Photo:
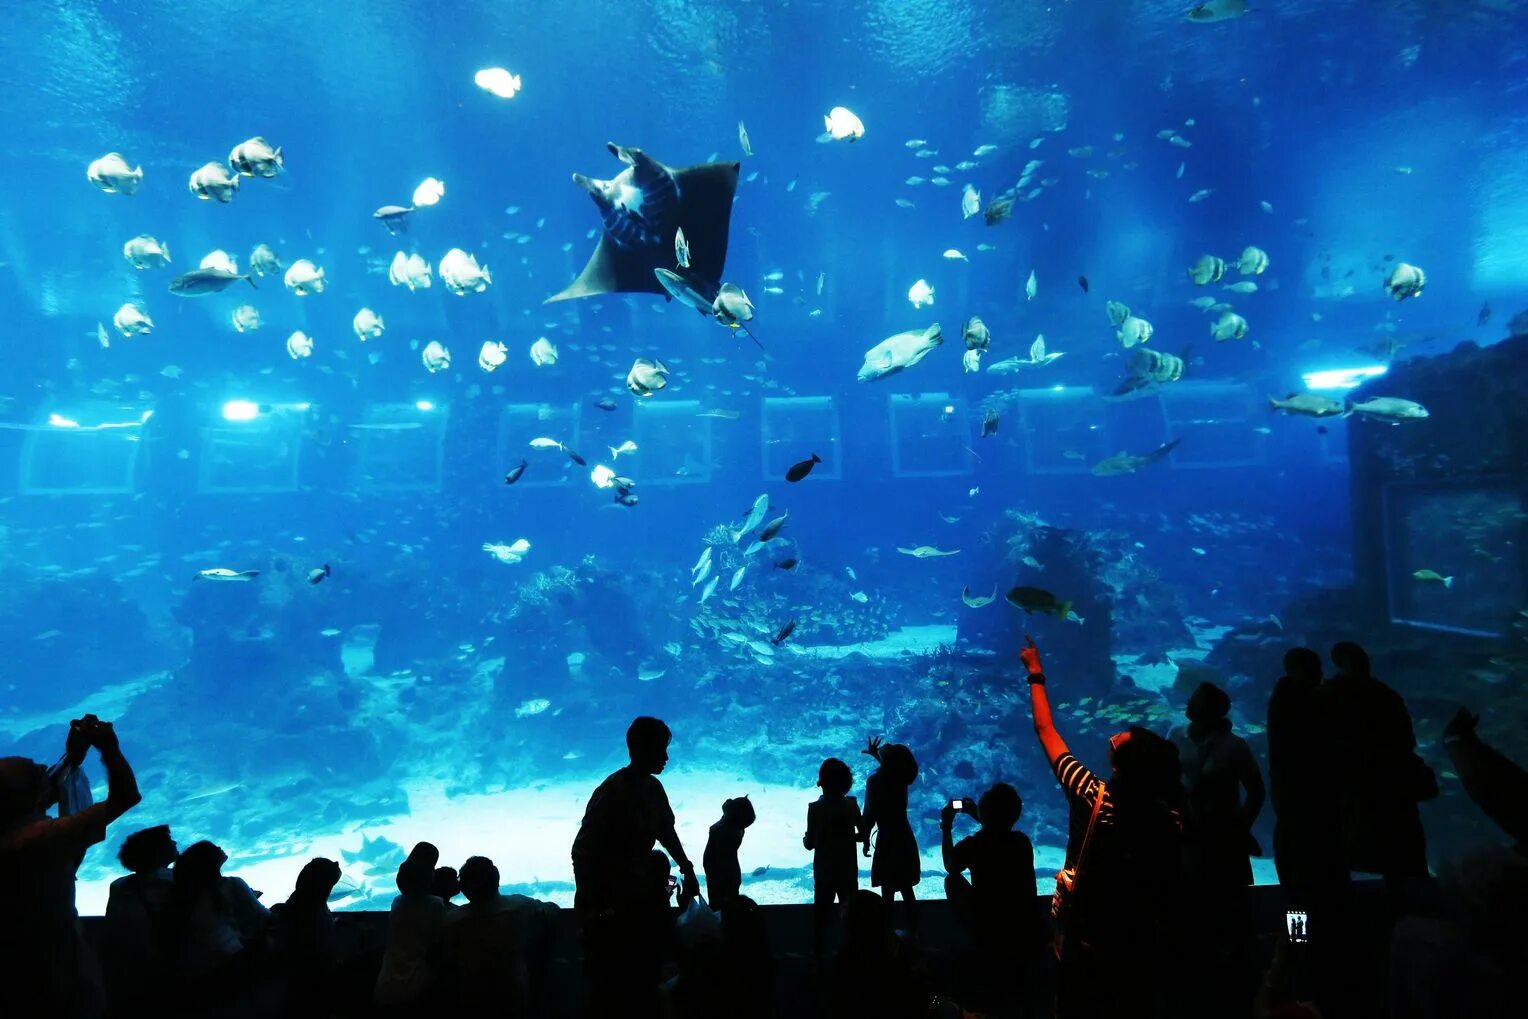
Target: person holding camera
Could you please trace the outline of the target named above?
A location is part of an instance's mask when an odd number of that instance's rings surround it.
[[[104,840],[108,826],[142,800],[134,774],[122,752],[112,724],[88,715],[71,722],[65,757],[75,771],[90,747],[96,749],[108,776],[108,794],[104,800],[55,818],[45,815],[46,808],[59,799],[58,771],[21,757],[0,758],[0,1015],[23,1017],[41,1014],[72,1017],[100,1015],[104,1009],[104,995],[98,967],[80,933],[74,902],[75,873],[89,847]]]
[[[1019,654],[1027,670],[1035,732],[1071,808],[1065,868],[1059,873],[1052,910],[1056,919],[1057,1017],[1064,1018],[1169,1015],[1173,951],[1178,931],[1178,877],[1181,863],[1180,762],[1175,745],[1138,725],[1109,737],[1111,772],[1106,783],[1074,757],[1053,721],[1040,653],[1030,636]]]

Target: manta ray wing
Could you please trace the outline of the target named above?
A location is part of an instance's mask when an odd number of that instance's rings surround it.
[[[578,277],[566,288],[547,299],[546,303],[610,293],[666,293],[653,271],[661,267],[701,281],[720,281],[724,269],[730,228],[731,210],[741,164],[735,162],[703,164],[674,171],[680,194],[675,227],[683,230],[691,248],[691,264],[688,270],[679,270],[672,241],[650,246],[621,247],[603,232],[593,253]]]

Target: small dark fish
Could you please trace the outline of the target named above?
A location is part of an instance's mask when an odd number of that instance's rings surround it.
[[[757,868],[751,872],[751,877],[756,878],[760,878],[766,875],[770,869],[769,866],[763,866],[758,868]]]
[[[775,568],[787,571],[791,571],[795,569],[798,564],[798,559],[794,558],[788,558],[775,564]]]
[[[517,482],[525,472],[528,466],[527,461],[522,460],[519,464],[510,470],[505,476],[505,485],[511,485]]]
[[[986,438],[995,435],[998,430],[1000,418],[998,414],[995,410],[989,409],[985,413],[982,419],[981,426],[981,437]]]
[[[1028,614],[1037,612],[1052,615],[1064,620],[1070,614],[1073,603],[1059,600],[1053,593],[1034,587],[1021,586],[1010,589],[1005,598],[1010,604],[1022,609]]]
[[[563,450],[572,462],[580,466],[587,466],[587,461],[579,454],[571,448],[564,446]]]
[[[776,636],[772,639],[771,643],[776,646],[780,645],[791,635],[795,628],[796,624],[795,620],[791,619],[782,628]]]
[[[993,199],[984,210],[984,221],[988,227],[997,225],[1007,220],[1012,214],[1014,206],[1014,198],[1004,195]]]
[[[766,523],[760,532],[757,539],[760,544],[764,543],[776,536],[786,523],[788,515],[788,513]]]
[[[1318,434],[1324,435],[1329,434],[1329,430],[1326,426],[1322,425],[1318,425],[1316,430]]]
[[[329,564],[325,564],[320,568],[316,568],[308,572],[308,580],[310,584],[316,585],[320,583],[331,575],[332,571]]]
[[[388,205],[380,208],[373,213],[373,218],[381,222],[391,235],[397,235],[408,232],[409,222],[408,216],[414,211],[413,207],[404,207],[393,205]]]
[[[628,490],[620,490],[615,496],[614,501],[618,504],[627,507],[633,507],[638,504],[639,498]]]
[[[789,482],[799,482],[808,476],[815,465],[822,462],[817,454],[813,453],[810,459],[796,463],[786,472],[785,479]]]
[[[597,408],[607,412],[612,412],[617,409],[617,405],[614,400],[607,397],[598,401],[594,404]]]
[[[1477,315],[1477,326],[1483,326],[1488,324],[1491,318],[1492,312],[1491,306],[1487,303],[1483,303]]]
[[[1085,275],[1079,275],[1077,278],[1078,285],[1085,294],[1089,292],[1090,286],[1088,279]]]
[[[611,480],[613,486],[620,492],[626,492],[635,487],[635,483],[632,479],[621,476],[614,476]]]

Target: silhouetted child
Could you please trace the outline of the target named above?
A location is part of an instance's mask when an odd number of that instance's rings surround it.
[[[852,772],[846,763],[836,758],[827,758],[820,767],[817,783],[823,794],[809,805],[804,847],[813,851],[814,904],[818,950],[820,955],[823,930],[831,919],[835,900],[846,907],[858,884],[858,866],[855,854],[861,823],[861,816],[857,800],[849,794],[852,784]]]
[[[909,786],[917,779],[918,765],[910,749],[902,744],[882,745],[880,738],[871,738],[863,752],[877,760],[880,766],[867,780],[865,806],[860,832],[866,857],[871,855],[871,830],[876,830],[871,885],[882,889],[889,909],[896,894],[900,893],[906,905],[906,930],[911,933],[918,929],[913,888],[921,879],[921,863],[916,839],[907,815]]]
[[[741,873],[738,854],[745,831],[755,820],[755,810],[747,796],[726,800],[723,805],[722,818],[710,827],[708,841],[702,857],[710,906],[723,911],[740,895]]]

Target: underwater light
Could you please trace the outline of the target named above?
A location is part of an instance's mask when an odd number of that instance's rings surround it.
[[[1055,385],[1051,387],[1052,391],[1057,392],[1061,392],[1065,391],[1066,386],[1060,385]]]
[[[1355,388],[1364,381],[1382,376],[1387,372],[1386,365],[1369,365],[1351,368],[1331,369],[1304,373],[1302,377],[1307,390],[1345,390]]]
[[[53,427],[58,428],[76,429],[80,427],[78,422],[64,417],[57,413],[50,413],[48,420],[48,424]]]
[[[251,401],[243,400],[231,400],[224,404],[222,410],[222,416],[225,420],[233,422],[245,422],[254,420],[259,415],[259,405]]]
[[[435,409],[435,405],[433,402],[426,400],[418,400],[415,405],[418,410],[422,412],[428,412]]]

